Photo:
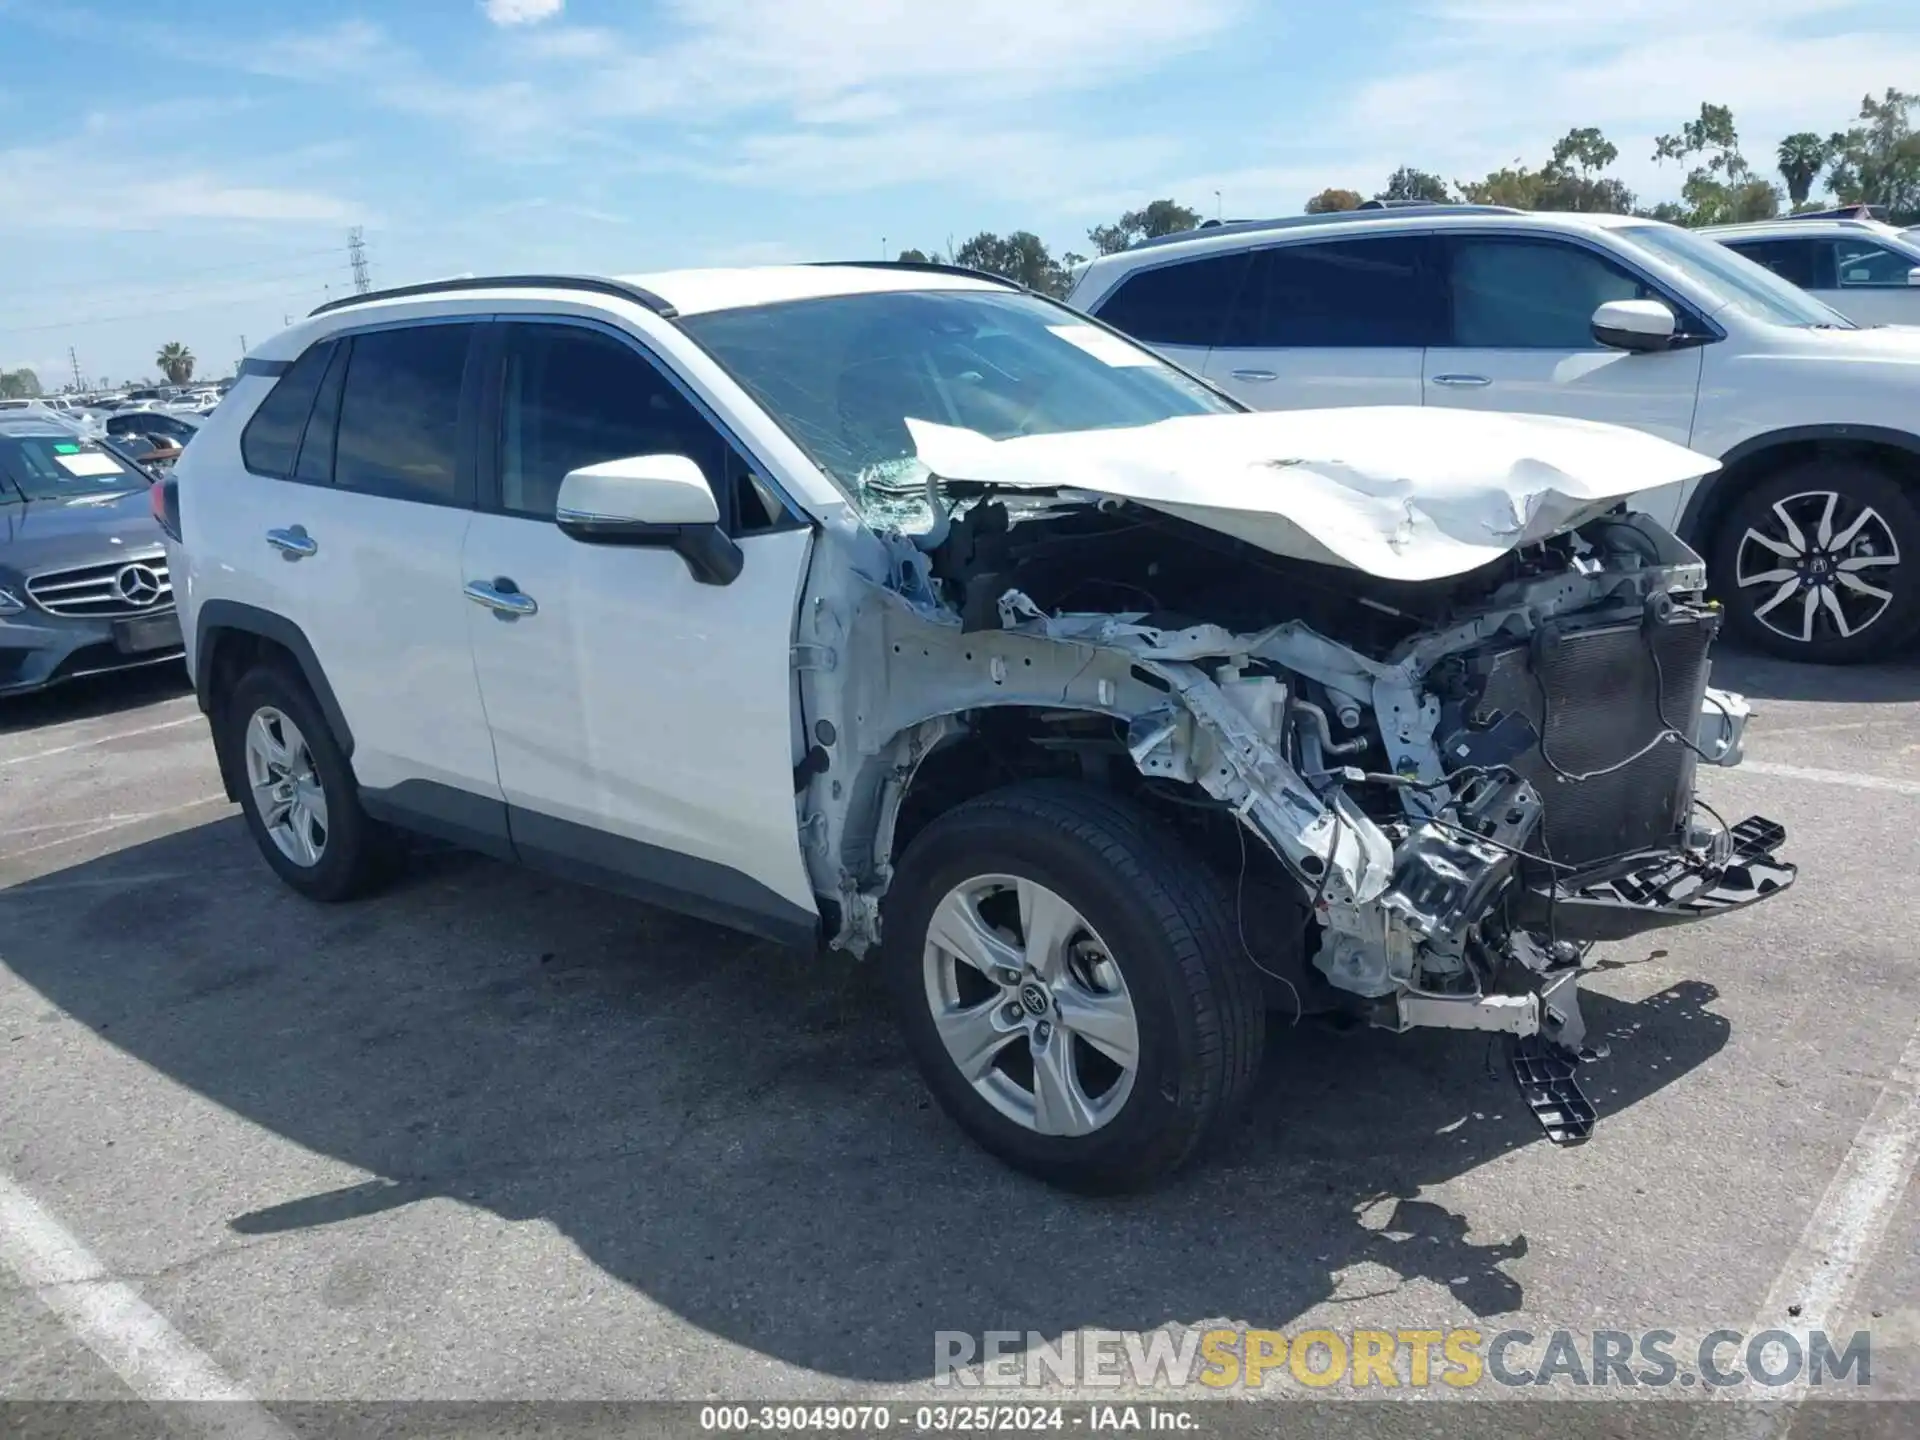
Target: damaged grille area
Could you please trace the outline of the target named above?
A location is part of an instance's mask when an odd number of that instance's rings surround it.
[[[1708,679],[1708,651],[1717,626],[1717,615],[1701,609],[1676,609],[1664,618],[1579,630],[1544,629],[1532,643],[1513,646],[1484,657],[1484,683],[1474,718],[1483,724],[1498,712],[1526,716],[1542,739],[1511,766],[1537,789],[1546,806],[1537,844],[1556,863],[1583,866],[1671,842],[1687,823],[1697,757],[1671,730],[1690,736]]]

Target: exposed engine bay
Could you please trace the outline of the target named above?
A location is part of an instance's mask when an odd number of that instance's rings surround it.
[[[840,898],[836,942],[858,952],[875,939],[890,857],[945,755],[971,745],[1006,767],[1034,754],[1163,809],[1243,885],[1243,928],[1267,940],[1248,954],[1301,1004],[1348,1009],[1385,1028],[1439,1027],[1500,1032],[1524,1041],[1522,1087],[1554,1139],[1583,1139],[1593,1117],[1567,1076],[1586,1044],[1576,985],[1591,944],[1716,915],[1783,891],[1795,878],[1781,827],[1758,817],[1729,825],[1695,797],[1696,766],[1738,764],[1749,709],[1743,698],[1711,687],[1708,654],[1720,623],[1700,558],[1649,516],[1599,504],[1570,528],[1460,574],[1409,581],[1283,554],[1134,500],[946,482],[931,531],[896,545],[894,573],[845,616],[816,604],[811,652],[849,657],[836,721],[873,760],[845,787],[836,761],[815,751],[803,807],[816,880]],[[810,714],[836,697],[812,684]],[[1296,970],[1271,958],[1292,944]]]

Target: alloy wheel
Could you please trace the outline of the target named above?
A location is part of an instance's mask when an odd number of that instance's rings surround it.
[[[244,755],[249,786],[261,823],[283,856],[302,868],[317,865],[324,854],[329,834],[326,798],[306,738],[290,717],[274,707],[262,706],[253,713],[245,732]]]
[[[1140,1063],[1139,1028],[1132,998],[1110,951],[1082,916],[1055,891],[1026,878],[989,874],[957,884],[936,906],[929,922],[923,956],[925,992],[939,1036],[956,1067],[979,1095],[1003,1115],[1035,1133],[1053,1137],[1092,1134],[1117,1116],[1130,1095]]]
[[[1755,590],[1751,613],[1755,621],[1786,639],[1806,645],[1825,638],[1850,639],[1880,620],[1895,600],[1894,592],[1873,583],[1875,572],[1900,565],[1901,555],[1891,527],[1873,506],[1854,501],[1835,491],[1807,491],[1782,498],[1740,538],[1736,554],[1735,583],[1740,590]]]

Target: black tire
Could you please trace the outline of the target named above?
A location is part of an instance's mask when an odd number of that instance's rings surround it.
[[[1170,1175],[1226,1130],[1242,1107],[1260,1067],[1265,1035],[1264,1005],[1257,976],[1240,951],[1231,895],[1218,877],[1139,808],[1109,792],[1064,782],[1031,782],[979,796],[934,821],[911,842],[898,867],[885,904],[883,963],[913,1057],[942,1107],[983,1147],[1020,1169],[1065,1188],[1100,1194],[1141,1188]],[[1035,880],[1066,900],[1107,944],[1133,1002],[1138,1032],[1138,1067],[1121,1107],[1093,1133],[1075,1136],[1045,1135],[1008,1117],[976,1091],[950,1057],[934,1022],[926,986],[924,956],[929,923],[942,898],[965,881],[988,874]]]
[[[1767,477],[1740,495],[1725,513],[1713,541],[1709,571],[1714,593],[1723,603],[1731,632],[1745,644],[1783,658],[1823,664],[1844,664],[1888,657],[1910,642],[1920,627],[1920,509],[1895,479],[1868,463],[1843,459],[1821,459],[1793,465]],[[1750,529],[1780,540],[1785,532],[1774,505],[1785,504],[1805,537],[1816,540],[1806,518],[1820,510],[1819,495],[1837,495],[1835,530],[1839,534],[1866,508],[1877,514],[1900,562],[1856,570],[1857,580],[1893,595],[1883,607],[1872,597],[1836,586],[1852,635],[1842,635],[1824,600],[1817,602],[1812,641],[1800,639],[1806,589],[1795,591],[1765,616],[1759,613],[1783,588],[1770,580],[1742,586],[1741,577],[1799,568],[1747,538]],[[1814,565],[1860,560],[1867,545],[1878,545],[1875,554],[1886,556],[1881,527],[1869,522],[1843,554],[1816,554]]]
[[[240,778],[242,812],[264,859],[287,885],[311,899],[327,903],[364,895],[391,876],[396,848],[390,834],[361,809],[354,775],[303,678],[289,668],[267,662],[246,672],[221,704],[221,743],[230,772]],[[250,784],[244,750],[247,727],[264,706],[280,712],[298,728],[325,801],[327,822],[324,844],[315,863],[303,866],[284,853],[269,833]]]

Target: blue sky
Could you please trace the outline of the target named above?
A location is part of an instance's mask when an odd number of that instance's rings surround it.
[[[1784,132],[1842,128],[1867,90],[1920,89],[1920,6],[1909,0],[1352,0],[1334,6],[1272,0],[255,0],[0,0],[0,368],[32,365],[49,385],[67,376],[70,345],[88,377],[148,375],[161,342],[184,340],[212,375],[228,372],[239,350],[348,284],[346,230],[362,225],[376,284],[476,271],[609,270],[859,256],[1024,226],[1060,250],[1086,248],[1086,228],[1161,194],[1238,216],[1291,212],[1328,183],[1371,191],[1401,162],[1462,179],[1545,151],[1570,125],[1599,124],[1622,150],[1618,172],[1649,201],[1674,195],[1680,176],[1651,162],[1652,140],[1710,100],[1732,105],[1749,158],[1763,165]]]

